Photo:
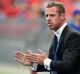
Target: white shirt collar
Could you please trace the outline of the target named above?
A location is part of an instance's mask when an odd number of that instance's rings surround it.
[[[54,34],[58,37],[58,41],[59,41],[61,34],[63,30],[67,24],[66,22],[55,32],[54,30]]]

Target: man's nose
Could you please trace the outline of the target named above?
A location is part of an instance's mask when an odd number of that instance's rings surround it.
[[[49,20],[51,19],[49,15],[46,19],[48,20],[46,21],[51,21]]]

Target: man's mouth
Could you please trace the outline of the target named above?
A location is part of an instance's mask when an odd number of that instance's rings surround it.
[[[51,24],[53,23],[49,23],[47,24]]]

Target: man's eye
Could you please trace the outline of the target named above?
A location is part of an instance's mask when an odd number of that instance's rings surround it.
[[[47,17],[48,17],[48,15],[44,15]]]

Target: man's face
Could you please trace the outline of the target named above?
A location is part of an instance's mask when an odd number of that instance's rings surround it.
[[[59,16],[59,12],[58,14],[57,9],[54,5],[53,7],[47,8],[45,10],[46,21],[50,29],[51,30],[55,30],[56,31],[61,25],[62,20],[60,19],[62,18],[60,14]]]

